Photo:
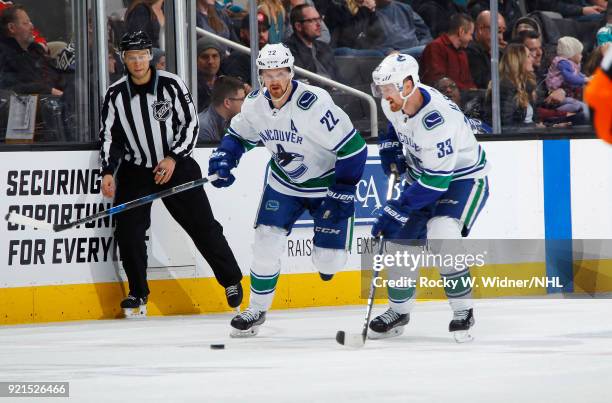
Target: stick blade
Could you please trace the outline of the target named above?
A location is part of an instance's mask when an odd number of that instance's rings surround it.
[[[364,347],[365,341],[361,333],[356,334],[354,333],[347,333],[341,330],[336,333],[336,341],[340,344],[347,347],[354,348],[359,348]]]
[[[13,212],[11,212],[4,217],[9,222],[15,224],[22,225],[35,228],[53,231],[53,225],[47,222],[39,220]]]

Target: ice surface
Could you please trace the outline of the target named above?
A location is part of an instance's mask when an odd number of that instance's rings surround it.
[[[612,402],[612,301],[608,300],[518,300],[476,301],[474,343],[457,345],[447,330],[451,312],[446,302],[418,303],[404,335],[394,339],[368,341],[363,349],[351,350],[337,344],[334,338],[337,330],[360,332],[365,306],[351,307],[271,311],[258,336],[250,339],[230,339],[229,333],[230,314],[164,317],[151,317],[144,320],[115,320],[0,327],[0,381],[70,381],[70,401],[167,402],[197,401],[202,402],[378,402],[382,401],[413,402]],[[210,344],[225,343],[225,350],[210,350]],[[381,313],[385,307],[377,305],[374,314]]]

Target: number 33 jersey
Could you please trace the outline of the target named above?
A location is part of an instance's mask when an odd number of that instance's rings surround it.
[[[450,100],[433,88],[419,84],[419,89],[424,99],[424,103],[414,116],[409,116],[401,111],[395,112],[391,111],[388,101],[382,100],[382,108],[387,118],[393,127],[399,141],[403,144],[408,164],[408,173],[413,182],[417,181],[420,185],[431,190],[442,192],[446,191],[451,181],[461,179],[480,178],[486,176],[489,168],[484,151],[478,143],[474,135],[475,129],[457,106]]]
[[[292,80],[288,101],[278,110],[269,99],[270,95],[266,91],[263,95],[257,91],[250,93],[245,100],[240,113],[233,118],[227,134],[236,137],[248,151],[261,141],[272,155],[269,166],[268,182],[273,189],[284,194],[301,197],[324,197],[328,187],[335,183],[337,172],[337,160],[344,160],[343,171],[350,167],[352,157],[364,152],[366,146],[364,140],[354,128],[347,114],[335,105],[330,95],[323,89]],[[354,157],[356,165],[359,159]]]

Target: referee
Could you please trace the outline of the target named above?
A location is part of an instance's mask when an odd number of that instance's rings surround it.
[[[183,81],[177,76],[150,66],[152,42],[143,31],[125,34],[119,46],[128,74],[110,86],[106,93],[102,109],[100,137],[101,141],[102,192],[105,197],[113,197],[116,205],[165,189],[202,178],[200,167],[191,155],[198,133],[198,119],[191,95]],[[241,271],[223,234],[223,228],[214,218],[208,199],[201,186],[163,199],[164,204],[172,216],[190,236],[198,249],[213,269],[216,279],[225,289],[228,305],[238,307],[242,300]],[[145,232],[150,226],[151,203],[117,215],[115,235],[129,284],[129,295],[120,303],[127,317],[146,315],[146,305],[149,292],[146,273],[147,263]]]

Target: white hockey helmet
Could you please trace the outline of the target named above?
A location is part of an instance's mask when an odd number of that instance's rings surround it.
[[[376,97],[383,97],[383,88],[393,86],[400,94],[401,98],[405,100],[413,94],[420,82],[419,73],[419,66],[417,61],[412,56],[404,54],[391,54],[384,59],[376,68],[372,73],[373,82],[372,85],[372,94]],[[406,96],[402,95],[404,81],[407,77],[411,77],[415,85],[413,91]]]
[[[288,68],[293,78],[294,71],[293,67],[294,63],[294,58],[289,48],[285,45],[281,43],[276,44],[267,44],[260,50],[256,60],[258,71],[261,74],[261,70],[281,68]]]

